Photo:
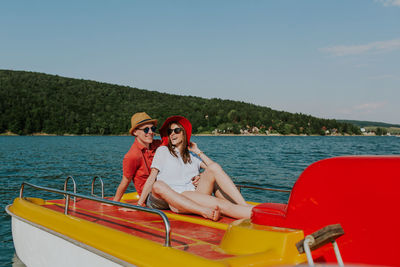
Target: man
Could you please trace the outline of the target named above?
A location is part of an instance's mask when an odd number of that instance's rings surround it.
[[[120,201],[129,184],[132,180],[139,195],[141,194],[144,185],[150,173],[150,167],[156,150],[161,144],[161,140],[153,140],[156,129],[157,121],[144,112],[140,112],[133,115],[131,119],[131,128],[128,132],[133,136],[135,136],[135,140],[130,149],[123,158],[123,176],[115,194],[114,201]]]

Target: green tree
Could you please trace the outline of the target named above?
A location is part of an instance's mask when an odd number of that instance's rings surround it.
[[[229,120],[229,121],[233,122],[237,122],[238,120],[238,112],[234,109],[233,109],[229,111],[227,116]]]
[[[387,135],[387,129],[379,127],[377,127],[375,134],[379,136],[386,135]]]

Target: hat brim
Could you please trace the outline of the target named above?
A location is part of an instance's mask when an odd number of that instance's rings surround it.
[[[159,122],[155,119],[149,119],[151,120],[147,120],[136,125],[135,128],[131,128],[129,131],[129,132],[133,137],[133,131],[142,125],[148,124],[152,124],[157,125],[157,122]]]

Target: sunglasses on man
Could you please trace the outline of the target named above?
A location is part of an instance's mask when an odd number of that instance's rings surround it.
[[[153,127],[146,127],[142,129],[138,129],[138,130],[142,130],[145,134],[148,134],[150,130],[154,133],[156,132],[157,128],[156,126],[151,126]]]
[[[171,135],[173,131],[175,134],[178,134],[184,129],[180,128],[176,128],[172,129],[168,129],[168,135]]]

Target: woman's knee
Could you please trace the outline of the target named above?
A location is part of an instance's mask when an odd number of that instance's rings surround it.
[[[169,186],[165,183],[162,181],[157,181],[153,184],[152,188],[152,192],[153,192],[158,195],[161,195],[167,191]]]
[[[218,163],[214,162],[212,163],[206,167],[209,167],[206,169],[208,169],[214,173],[216,173],[222,171],[222,168]]]
[[[203,171],[200,175],[200,181],[205,180],[206,178],[206,180],[210,179],[214,179],[214,171],[211,169],[207,167],[204,172]]]

